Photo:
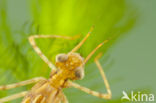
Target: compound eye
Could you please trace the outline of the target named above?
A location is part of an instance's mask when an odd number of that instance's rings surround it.
[[[84,69],[81,67],[77,67],[75,70],[75,75],[77,79],[83,79],[84,75]]]
[[[60,54],[56,56],[56,62],[65,62],[68,58],[69,57],[65,54]]]

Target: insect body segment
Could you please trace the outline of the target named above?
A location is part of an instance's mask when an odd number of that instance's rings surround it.
[[[56,99],[58,98],[60,99],[59,101],[61,101],[61,99],[62,98],[57,97],[61,94],[59,93],[62,92],[61,89],[57,89],[51,86],[48,80],[43,80],[45,81],[41,81],[34,86],[25,97],[26,98],[24,98],[22,103],[55,103],[54,101],[58,100]]]
[[[83,58],[77,53],[73,53],[69,54],[66,55],[68,57],[64,57],[65,55],[61,55],[57,56],[57,58],[56,65],[58,69],[65,70],[73,70],[78,67],[81,66],[83,66]],[[66,58],[66,60],[63,60],[63,58]]]
[[[67,79],[73,80],[82,79],[84,76],[83,58],[77,53],[73,53],[69,54],[60,54],[57,56],[56,57],[56,66],[58,69],[58,73],[51,78],[50,81],[53,86],[57,88],[63,85],[65,80],[69,80]]]

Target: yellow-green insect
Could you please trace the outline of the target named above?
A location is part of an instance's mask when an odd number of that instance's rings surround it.
[[[51,75],[49,79],[45,79],[44,77],[39,77],[29,80],[28,80],[13,84],[0,86],[0,90],[6,90],[26,85],[33,83],[36,83],[32,88],[30,91],[26,91],[6,97],[0,99],[0,103],[2,103],[16,99],[21,97],[25,97],[24,98],[21,103],[68,103],[68,101],[66,97],[62,91],[63,88],[66,88],[73,87],[92,95],[98,97],[105,99],[111,99],[111,92],[108,81],[107,80],[103,70],[98,60],[101,56],[102,55],[101,53],[94,59],[104,81],[105,86],[106,84],[107,93],[100,93],[89,89],[73,82],[72,81],[85,78],[84,77],[84,67],[86,63],[97,50],[98,49],[109,40],[106,40],[97,46],[85,59],[81,57],[79,53],[75,53],[87,39],[90,35],[93,28],[89,31],[89,32],[80,43],[67,54],[58,54],[56,57],[55,65],[50,62],[47,58],[41,51],[35,42],[35,39],[40,38],[54,38],[67,39],[72,40],[70,39],[75,39],[75,37],[62,36],[54,35],[34,35],[29,37],[29,41],[35,51],[41,58],[51,69]]]

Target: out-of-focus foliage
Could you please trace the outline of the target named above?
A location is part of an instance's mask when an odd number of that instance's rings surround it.
[[[111,39],[108,43],[99,50],[97,52],[93,57],[94,58],[97,53],[102,52],[107,56],[103,56],[103,57],[101,62],[103,66],[107,60],[103,58],[108,58],[107,52],[111,45],[115,43],[116,39],[132,28],[135,23],[136,17],[135,11],[131,10],[129,5],[126,4],[124,0],[31,0],[27,1],[27,5],[29,9],[29,17],[31,14],[31,18],[26,19],[21,22],[17,21],[13,21],[21,24],[22,24],[20,28],[16,28],[16,23],[14,25],[12,21],[14,20],[11,16],[8,11],[10,2],[9,0],[1,0],[0,3],[0,79],[0,84],[6,84],[10,83],[17,82],[39,76],[49,77],[50,70],[48,67],[39,57],[33,50],[29,43],[27,38],[31,35],[39,34],[44,34],[73,36],[81,34],[81,37],[73,41],[53,39],[41,39],[37,40],[37,44],[41,49],[46,56],[54,63],[55,58],[56,54],[61,53],[68,52],[86,35],[92,25],[96,26],[91,35],[82,47],[78,50],[84,58],[94,49],[98,44],[107,39]],[[95,65],[91,59],[86,67],[86,78],[81,81],[77,81],[81,84],[98,91],[104,91],[104,86],[102,80],[97,70]],[[70,103],[100,103],[107,100],[105,100],[93,97],[78,90],[72,89],[66,89],[65,92],[66,93]],[[32,86],[28,86],[6,91],[0,91],[0,97],[2,97],[25,90],[27,90]],[[22,17],[26,11],[22,11],[21,15],[15,12],[11,15],[17,15],[18,17]],[[113,64],[109,63],[106,68],[105,66],[106,71]],[[120,102],[120,97],[118,101],[117,99],[115,102]],[[113,99],[112,102],[110,101],[107,103],[114,103]],[[20,101],[20,100],[13,102],[16,103]],[[16,8],[16,6],[13,7]]]

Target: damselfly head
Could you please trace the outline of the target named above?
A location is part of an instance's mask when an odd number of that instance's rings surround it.
[[[58,69],[68,72],[70,72],[69,77],[70,75],[70,79],[74,79],[74,80],[78,79],[82,79],[84,76],[84,66],[83,62],[84,64],[84,59],[79,55],[81,54],[75,53],[65,54],[61,53],[63,54],[58,54],[56,57],[56,65]]]
[[[62,53],[63,54],[58,54],[56,57],[56,66],[60,69],[65,69],[72,70],[77,68],[78,67],[83,66],[83,61],[84,61],[82,57],[79,55],[81,54],[75,53],[66,54]]]

